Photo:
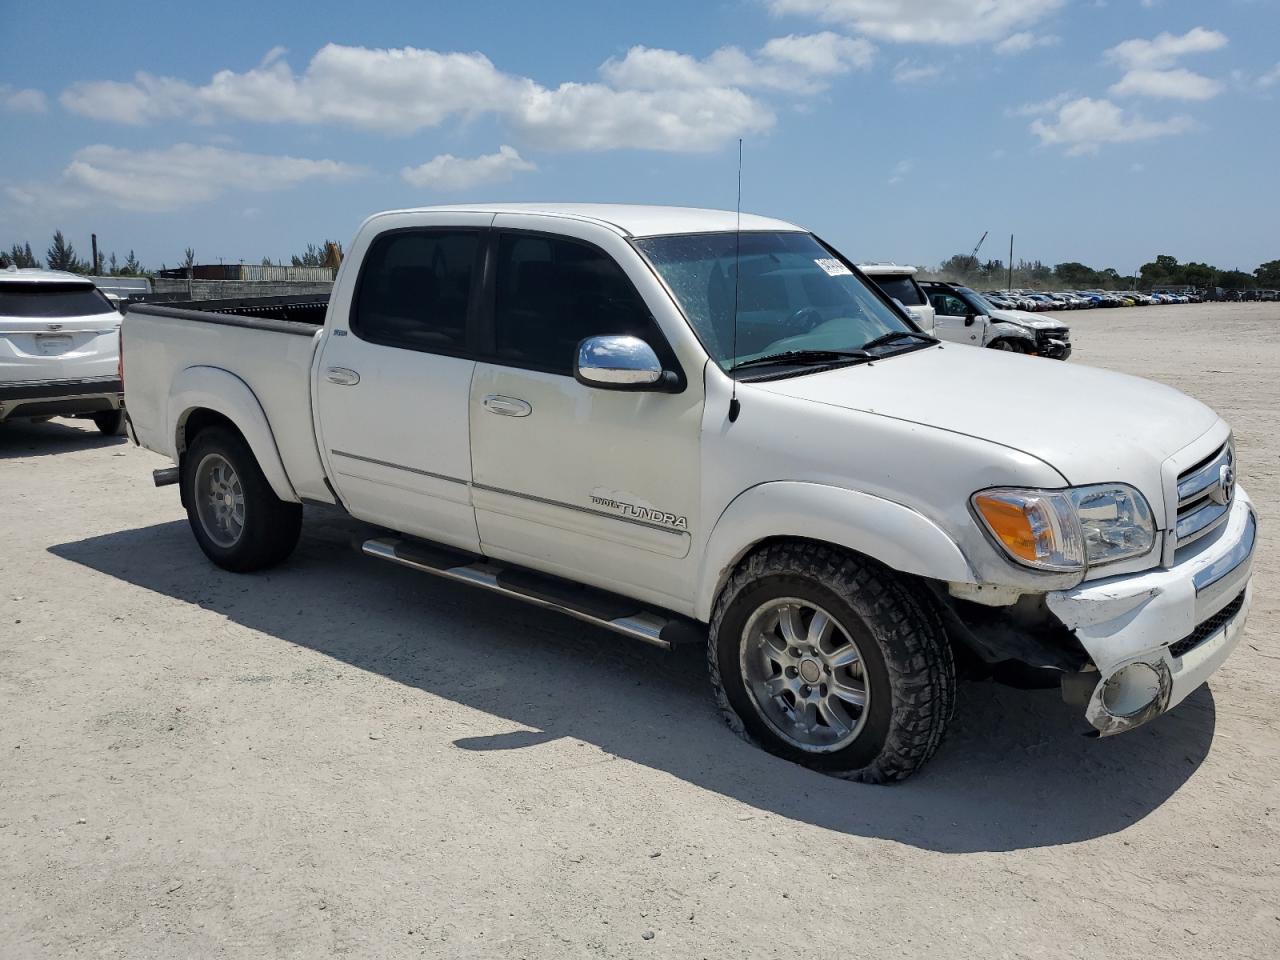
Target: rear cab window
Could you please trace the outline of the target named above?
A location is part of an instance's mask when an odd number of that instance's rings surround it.
[[[917,282],[911,276],[873,276],[869,278],[877,284],[886,295],[897,300],[905,306],[922,306],[928,303],[927,298]]]
[[[81,317],[116,313],[115,306],[92,284],[69,282],[0,282],[0,316],[15,318],[44,319]]]
[[[481,233],[476,230],[422,228],[390,231],[375,238],[364,259],[352,307],[349,328],[360,339],[384,345],[435,353],[460,354],[468,349],[468,321],[479,271],[478,264],[483,245]]]

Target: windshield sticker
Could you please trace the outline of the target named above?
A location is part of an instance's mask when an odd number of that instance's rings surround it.
[[[813,261],[830,276],[852,275],[852,272],[839,260],[835,258],[824,258]]]

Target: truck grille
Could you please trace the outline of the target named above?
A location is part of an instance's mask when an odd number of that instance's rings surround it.
[[[1245,591],[1243,591],[1224,608],[1198,625],[1194,631],[1186,637],[1170,645],[1169,652],[1172,657],[1180,658],[1202,643],[1215,633],[1238,614],[1244,603]]]
[[[1181,474],[1177,482],[1177,505],[1175,535],[1177,549],[1190,544],[1209,534],[1225,522],[1228,516],[1235,491],[1234,456],[1233,445],[1229,442],[1212,455]]]

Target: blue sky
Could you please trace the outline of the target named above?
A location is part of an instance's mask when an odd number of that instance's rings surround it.
[[[1275,0],[1222,0],[1213,4],[1156,0],[690,0],[514,2],[238,3],[192,6],[136,0],[123,8],[0,1],[1,244],[28,240],[41,252],[57,227],[86,255],[90,230],[122,258],[130,247],[150,266],[177,262],[189,244],[203,261],[284,258],[325,236],[347,242],[364,216],[380,209],[471,200],[568,200],[650,202],[733,207],[738,136],[745,140],[744,208],[804,223],[853,257],[931,264],[968,249],[989,229],[983,256],[1004,258],[1013,232],[1018,256],[1114,267],[1127,274],[1158,253],[1249,270],[1280,255],[1280,196],[1275,171],[1280,148],[1280,16]]]

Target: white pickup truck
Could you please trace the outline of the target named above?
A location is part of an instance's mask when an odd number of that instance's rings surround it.
[[[1174,706],[1219,668],[1241,636],[1249,604],[1256,517],[1238,484],[1230,428],[1207,406],[1156,383],[1086,367],[941,343],[922,333],[839,252],[800,226],[755,216],[695,209],[564,204],[445,207],[378,214],[363,223],[340,270],[323,320],[271,318],[288,304],[249,305],[239,315],[150,305],[130,306],[123,325],[125,393],[134,438],[178,464],[157,472],[156,483],[178,482],[196,540],[215,564],[243,572],[285,560],[298,539],[303,503],[332,504],[394,533],[363,543],[367,555],[556,609],[657,645],[705,641],[714,691],[732,728],[770,751],[815,769],[868,782],[902,779],[936,751],[955,707],[957,670],[1051,680],[1101,735],[1131,729]]]

